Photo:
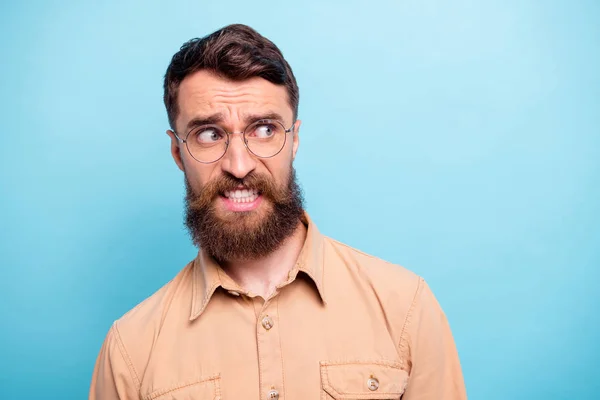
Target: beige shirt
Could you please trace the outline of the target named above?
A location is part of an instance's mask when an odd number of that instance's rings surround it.
[[[245,292],[209,257],[202,252],[169,283],[115,322],[108,333],[97,360],[90,390],[90,399],[195,400],[259,400],[392,399],[416,400],[467,399],[458,356],[446,317],[425,281],[410,271],[368,255],[322,235],[307,217],[308,231],[307,238],[297,263],[284,283],[267,299]]]

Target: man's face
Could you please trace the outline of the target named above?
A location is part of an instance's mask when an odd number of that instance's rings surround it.
[[[186,197],[187,212],[186,221],[195,243],[202,247],[221,262],[262,257],[276,249],[296,228],[302,211],[302,198],[296,182],[292,163],[299,145],[298,134],[300,121],[296,121],[291,133],[287,133],[284,148],[272,158],[258,158],[247,150],[241,135],[230,135],[230,143],[224,156],[216,162],[208,164],[201,163],[192,157],[183,143],[179,143],[172,131],[167,132],[172,138],[171,150],[176,163],[185,174],[187,192]],[[254,78],[239,82],[223,79],[207,71],[199,71],[185,78],[180,86],[178,98],[179,112],[176,122],[176,128],[180,138],[185,139],[193,124],[199,120],[210,121],[230,132],[241,132],[251,123],[269,116],[276,116],[287,129],[293,124],[293,112],[289,104],[285,87],[273,84],[261,78]]]

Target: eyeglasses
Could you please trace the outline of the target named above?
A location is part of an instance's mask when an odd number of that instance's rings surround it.
[[[231,140],[230,136],[237,132],[229,132],[217,125],[210,124],[196,127],[191,129],[183,140],[176,132],[175,135],[180,142],[185,143],[189,153],[197,161],[203,163],[212,163],[217,161],[225,155]],[[280,121],[268,119],[261,119],[250,124],[241,132],[237,133],[242,135],[243,142],[250,153],[260,158],[270,158],[275,156],[282,150],[285,145],[288,133],[292,132],[293,125],[287,130]]]

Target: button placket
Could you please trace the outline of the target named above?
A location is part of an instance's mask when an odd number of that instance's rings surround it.
[[[278,295],[264,302],[263,306],[258,314],[256,329],[257,336],[257,346],[259,362],[259,374],[261,399],[276,400],[283,400],[284,396],[283,391],[283,364],[281,351],[278,306]]]

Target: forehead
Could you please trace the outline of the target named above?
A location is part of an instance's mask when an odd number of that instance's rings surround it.
[[[234,81],[223,78],[205,70],[201,70],[186,77],[182,82],[179,88],[178,100],[179,112],[177,123],[178,128],[183,127],[191,120],[200,116],[205,117],[219,113],[225,116],[226,121],[233,123],[243,120],[244,115],[256,115],[269,112],[281,114],[290,124],[293,114],[292,110],[288,102],[288,95],[284,85],[276,85],[262,78],[256,77],[242,81]]]

